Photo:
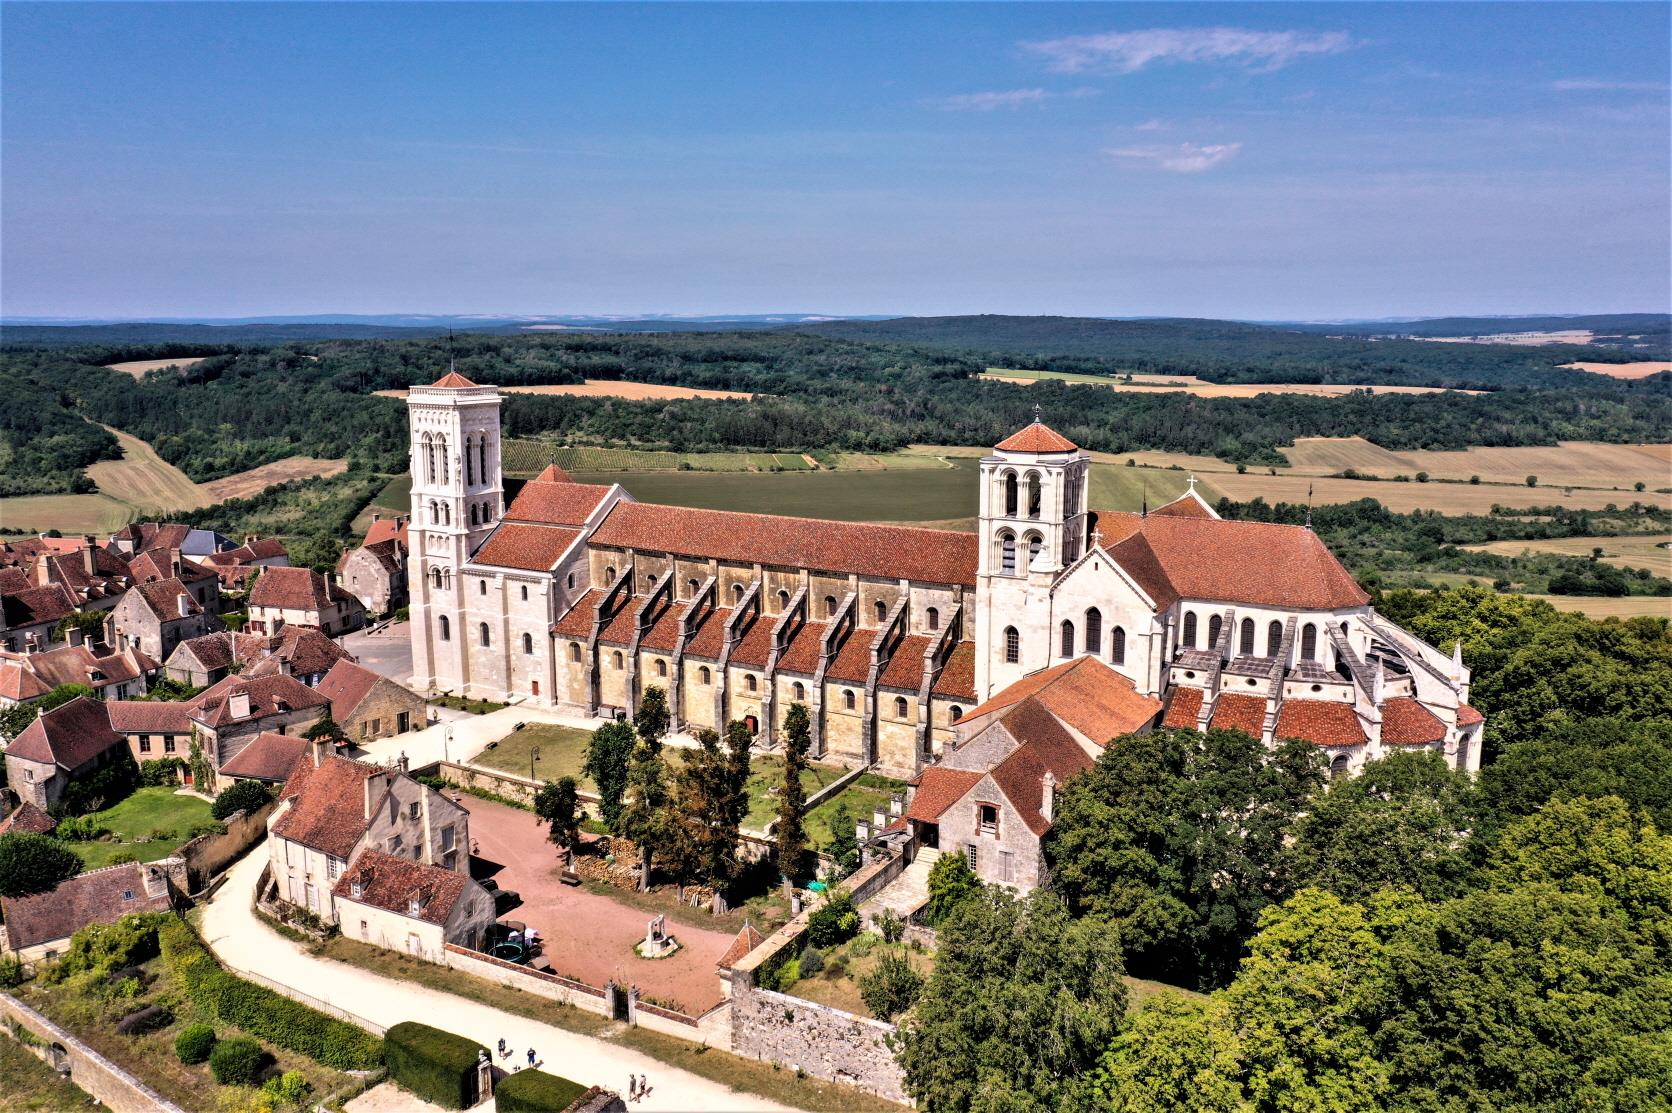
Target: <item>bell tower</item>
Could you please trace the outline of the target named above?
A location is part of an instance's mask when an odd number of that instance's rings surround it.
[[[453,369],[432,385],[412,388],[408,395],[412,511],[409,528],[409,587],[414,673],[411,686],[417,690],[464,689],[470,680],[462,568],[498,522],[503,504],[500,433],[501,397],[495,387],[476,384]]]
[[[977,657],[977,698],[984,701],[1001,688],[1049,663],[1049,588],[1058,573],[1082,555],[1086,541],[1086,489],[1091,459],[1072,442],[1044,424],[1036,405],[1034,421],[996,446],[993,453],[981,460],[980,521],[981,546],[978,561],[977,629],[982,648]]]

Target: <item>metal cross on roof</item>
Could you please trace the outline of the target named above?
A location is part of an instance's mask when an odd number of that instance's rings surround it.
[[[1037,424],[1041,419],[1041,404],[1035,403],[1033,408],[1034,420]]]
[[[1190,474],[1188,478],[1188,487],[1189,491],[1194,492],[1196,481],[1194,474]]]

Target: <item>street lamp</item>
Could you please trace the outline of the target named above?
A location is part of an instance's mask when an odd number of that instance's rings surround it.
[[[450,746],[453,730],[452,724],[448,724],[444,729],[444,762],[450,761]]]
[[[539,760],[540,752],[538,745],[531,747],[530,756],[530,781],[535,780],[535,763]]]

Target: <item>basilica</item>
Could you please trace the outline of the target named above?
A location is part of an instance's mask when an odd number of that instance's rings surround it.
[[[770,747],[792,702],[810,710],[814,757],[912,781],[914,789],[905,820],[929,844],[960,845],[987,879],[1027,885],[1036,871],[1031,847],[1049,826],[1053,787],[1086,766],[1112,736],[1153,727],[1239,728],[1267,741],[1300,737],[1320,747],[1334,776],[1398,748],[1433,748],[1457,769],[1478,770],[1483,719],[1468,703],[1469,675],[1456,648],[1448,655],[1377,614],[1359,585],[1308,527],[1223,520],[1195,490],[1142,514],[1089,507],[1090,455],[1036,419],[981,459],[979,531],[971,533],[685,508],[638,502],[619,486],[575,483],[554,464],[504,503],[499,393],[453,372],[408,394],[413,486],[409,567],[415,688],[558,707],[597,717],[632,712],[647,687],[665,690],[679,731],[744,722]]]

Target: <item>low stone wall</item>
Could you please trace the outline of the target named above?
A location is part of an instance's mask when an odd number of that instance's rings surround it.
[[[73,1083],[116,1113],[186,1113],[182,1109],[132,1075],[9,994],[0,993],[0,1012],[10,1025],[16,1023],[41,1041],[40,1048],[30,1047],[57,1071],[66,1072]]]
[[[189,883],[189,893],[195,897],[201,895],[211,880],[253,845],[267,836],[266,821],[276,805],[271,802],[253,812],[237,811],[223,821],[226,830],[222,833],[202,835],[185,843],[175,853],[185,860]]]
[[[731,1001],[722,1001],[700,1016],[696,1017],[640,1001],[635,994],[630,997],[630,1018],[632,1023],[650,1030],[724,1049],[732,1044]]]
[[[557,975],[548,974],[449,943],[443,946],[442,954],[445,965],[476,977],[567,1004],[601,1015],[611,1015],[606,990]]]
[[[895,1102],[909,1103],[904,1074],[895,1057],[894,1044],[897,1027],[775,991],[751,989],[732,1000],[732,1050],[738,1054],[778,1063],[828,1081],[848,1084]]]

